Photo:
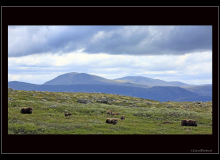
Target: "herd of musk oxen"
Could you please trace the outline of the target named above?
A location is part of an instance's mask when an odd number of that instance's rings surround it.
[[[119,119],[117,118],[107,118],[106,121],[106,123],[110,123],[111,124],[116,125]],[[118,113],[114,113],[110,110],[108,110],[107,113],[107,115],[114,115],[112,116],[117,115],[121,115]],[[122,120],[126,118],[125,117],[123,114],[120,119]]]
[[[194,120],[188,119],[190,120],[184,119],[181,122],[181,126],[197,126],[197,122]],[[125,117],[123,114],[120,119],[116,118],[108,118],[106,119],[106,123],[109,123],[115,125],[117,124],[118,120],[124,120],[125,118]],[[23,114],[31,114],[33,112],[33,108],[29,107],[25,108],[22,108],[20,112]],[[108,110],[107,113],[107,115],[121,115],[118,113],[114,113],[110,110]],[[69,116],[72,114],[70,113],[64,113],[65,116]]]

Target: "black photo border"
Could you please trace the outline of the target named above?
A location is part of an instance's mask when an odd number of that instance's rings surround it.
[[[9,154],[18,153],[25,153],[29,154],[36,153],[50,153],[54,154],[59,153],[116,153],[128,154],[131,153],[175,153],[173,154],[185,153],[198,154],[192,151],[203,149],[211,150],[210,154],[219,152],[219,148],[218,108],[219,104],[218,97],[219,66],[218,61],[219,50],[218,46],[219,42],[219,10],[218,6],[143,6],[2,6],[1,9],[1,31],[2,35],[1,44],[2,45],[1,56],[2,79],[1,84],[1,121],[2,125],[1,132],[1,153]],[[212,135],[8,135],[8,120],[8,97],[7,99],[8,86],[8,25],[212,25],[213,46],[212,50],[213,66],[212,70],[213,102],[213,130]],[[205,154],[208,152],[200,152],[199,153]]]

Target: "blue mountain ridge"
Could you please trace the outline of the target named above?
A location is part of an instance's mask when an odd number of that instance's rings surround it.
[[[203,102],[208,101],[212,101],[212,97],[208,96],[200,96],[200,95],[179,87],[165,86],[157,86],[149,88],[136,87],[124,86],[106,85],[92,84],[85,84],[63,85],[39,85],[22,82],[15,82],[11,81],[13,82],[8,82],[8,87],[16,90],[20,90],[33,91],[31,90],[40,91],[61,92],[84,92],[91,93],[93,92],[98,93],[98,92],[102,93],[115,94],[142,98],[149,99],[159,101],[197,101],[199,100]]]
[[[129,76],[112,80],[104,78],[99,76],[83,73],[72,72],[70,73],[62,74],[49,81],[48,81],[41,85],[34,84],[23,82],[14,81],[8,82],[8,87],[12,88],[16,90],[25,90],[29,91],[34,90],[40,91],[61,92],[95,92],[124,95],[136,97],[149,99],[159,101],[212,101],[212,85],[192,85],[176,81],[171,82],[167,82],[162,80],[149,78],[140,76]]]

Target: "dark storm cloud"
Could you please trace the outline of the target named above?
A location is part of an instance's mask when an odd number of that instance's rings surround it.
[[[64,53],[86,48],[92,36],[101,30],[102,31],[116,30],[120,26],[9,26],[8,37],[8,47],[9,57],[16,57],[28,55],[32,54],[49,52],[54,53]]]
[[[178,26],[174,28],[167,37],[163,37],[163,39],[159,40],[154,43],[155,46],[159,46],[157,47],[162,50],[164,49],[171,52],[172,53],[180,54],[192,52],[197,51],[205,51],[212,50],[212,27],[210,26]]]
[[[59,54],[70,52],[84,48],[84,52],[96,54],[97,53],[104,53],[116,55],[120,54],[133,55],[150,55],[173,54],[182,54],[199,51],[208,51],[212,50],[212,26],[9,26],[8,36],[9,34],[8,43],[9,41],[8,47],[9,57],[16,57],[39,53],[61,53]]]
[[[103,40],[93,44],[88,45],[85,51],[92,53],[105,52],[111,54],[120,54],[143,55],[150,55],[173,54],[183,54],[191,52],[205,51],[212,50],[212,30],[211,26],[175,26],[174,28],[166,29],[170,26],[161,26],[153,28],[156,32],[155,34],[151,34],[152,30],[145,30],[145,32],[141,32],[137,31],[127,38],[125,34],[119,33],[112,34],[111,38],[107,38]]]

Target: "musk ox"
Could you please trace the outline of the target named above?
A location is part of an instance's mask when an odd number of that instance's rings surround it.
[[[106,119],[106,123],[112,123],[112,119],[108,118]]]
[[[113,118],[114,119],[107,118],[106,121],[106,123],[109,123],[114,125],[117,124],[118,120],[119,119]]]
[[[108,109],[107,114],[111,115],[113,113],[111,112],[113,111],[109,110]]]
[[[184,119],[183,121],[182,119],[181,125],[184,126],[197,126],[197,124],[195,120],[188,120]]]
[[[123,114],[121,117],[121,120],[125,119],[125,116]]]
[[[70,116],[72,114],[70,113],[65,113],[65,116]]]
[[[33,109],[29,107],[25,108],[22,108],[20,112],[23,113],[31,114],[33,111]]]

